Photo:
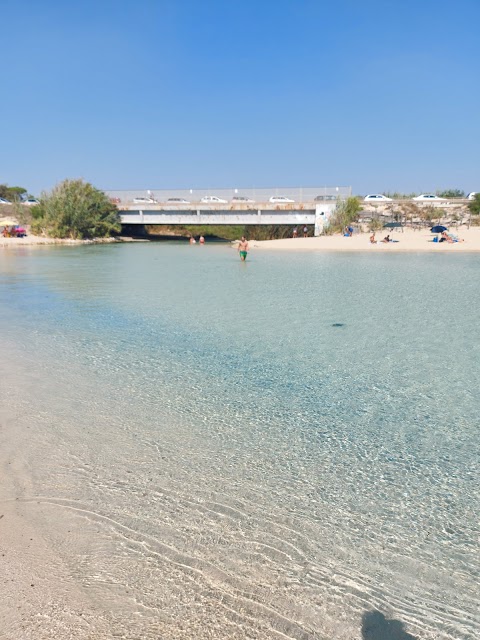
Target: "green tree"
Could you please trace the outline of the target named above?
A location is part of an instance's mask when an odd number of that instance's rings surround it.
[[[480,193],[477,193],[474,198],[473,200],[468,203],[468,207],[472,215],[480,215]]]
[[[343,231],[345,227],[358,220],[358,216],[361,209],[360,203],[358,197],[349,197],[348,199],[340,201],[337,205],[335,210],[329,220],[328,226],[325,227],[325,234],[331,234],[341,232]]]
[[[25,188],[17,186],[13,187],[10,187],[6,184],[0,184],[0,197],[4,198],[12,202],[19,202],[27,196],[27,191]]]
[[[65,180],[56,186],[50,194],[43,193],[39,204],[32,208],[33,219],[32,230],[34,234],[43,234],[58,238],[85,239],[107,237],[120,232],[121,226],[117,208],[109,200],[106,194],[82,180]]]
[[[465,198],[465,193],[463,190],[457,189],[447,189],[447,190],[436,192],[439,197],[451,199],[454,198]]]

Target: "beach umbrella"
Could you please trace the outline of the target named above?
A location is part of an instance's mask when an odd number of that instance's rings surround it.
[[[403,224],[400,222],[391,222],[384,224],[383,228],[398,228],[403,227]]]
[[[441,233],[448,230],[448,228],[442,225],[437,225],[433,227],[432,226],[431,231],[433,233]]]

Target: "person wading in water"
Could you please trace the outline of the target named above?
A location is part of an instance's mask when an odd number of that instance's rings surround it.
[[[248,249],[249,247],[248,242],[244,236],[242,236],[240,243],[239,241],[238,249],[241,261],[245,261],[247,256]]]

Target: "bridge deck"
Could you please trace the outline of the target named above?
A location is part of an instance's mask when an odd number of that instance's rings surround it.
[[[120,210],[121,223],[126,224],[144,224],[193,225],[215,224],[220,225],[224,224],[261,225],[290,224],[314,224],[319,217],[327,218],[335,207],[335,203],[321,204],[316,203],[292,204],[281,205],[268,203],[242,204],[224,204],[174,205],[153,204],[132,204]]]

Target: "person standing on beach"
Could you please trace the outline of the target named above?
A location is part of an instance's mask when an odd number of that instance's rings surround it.
[[[308,227],[305,225],[303,229],[304,238],[307,238],[308,236]]]
[[[297,227],[294,227],[293,232],[293,238],[297,238],[298,236],[298,234]]]
[[[244,236],[242,236],[241,240],[238,245],[238,249],[241,261],[245,261],[247,256],[248,249],[249,247],[248,242]]]

